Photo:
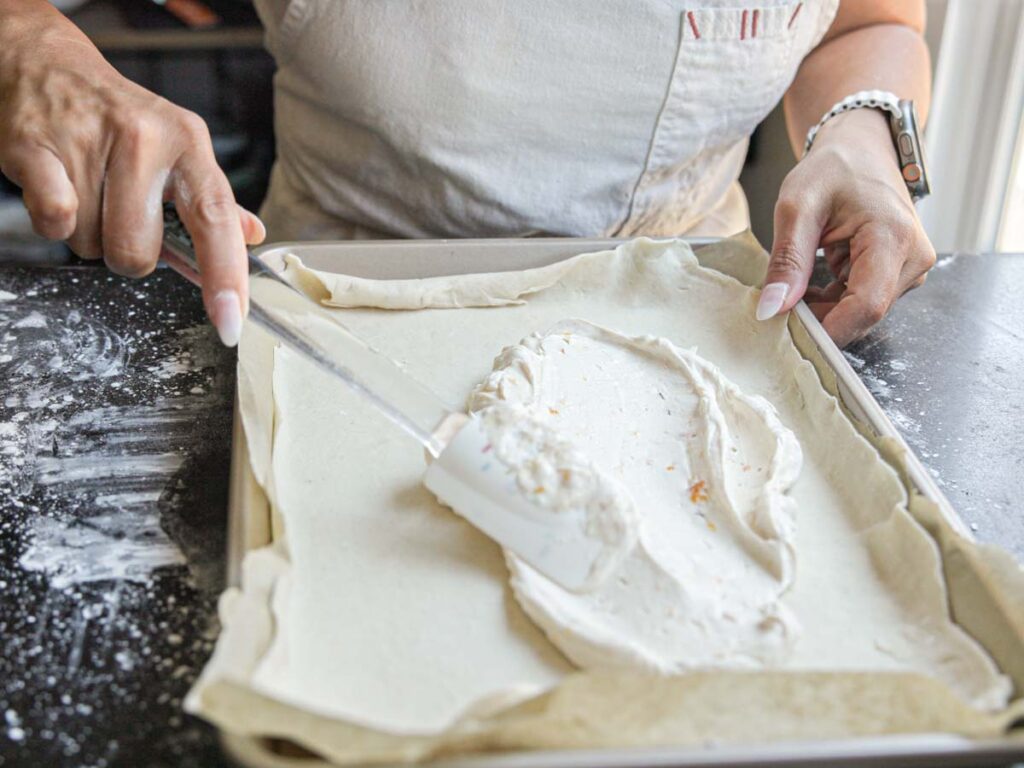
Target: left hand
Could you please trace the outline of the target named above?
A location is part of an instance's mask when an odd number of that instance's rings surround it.
[[[898,166],[885,114],[876,110],[859,109],[834,117],[821,129],[810,152],[791,171],[782,184],[774,216],[774,240],[765,285],[757,311],[760,320],[790,309],[803,297],[835,341],[841,347],[865,335],[881,319],[900,295],[922,284],[937,257],[921,225]],[[834,280],[824,288],[808,287],[817,248],[822,247]]]

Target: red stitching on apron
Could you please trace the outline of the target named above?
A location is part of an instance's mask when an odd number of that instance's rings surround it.
[[[759,14],[760,12],[758,8],[753,11],[752,24],[752,30],[751,37],[757,38],[757,33]]]
[[[687,18],[693,32],[695,38],[700,39],[701,36],[695,20],[694,15],[692,11],[687,11]]]
[[[741,24],[740,39],[745,41],[746,37],[747,23],[748,13],[748,9],[743,9],[741,19]]]
[[[792,28],[793,25],[802,7],[803,3],[801,2],[797,4],[797,5],[788,23],[787,28]]]

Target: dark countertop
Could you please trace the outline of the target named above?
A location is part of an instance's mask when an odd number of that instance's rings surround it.
[[[181,712],[181,701],[209,654],[216,634],[215,601],[223,581],[234,357],[205,325],[197,292],[165,269],[142,281],[124,281],[92,266],[57,268],[0,265],[0,591],[0,633],[5,647],[0,666],[0,765],[211,766],[223,764],[213,729]],[[980,540],[999,543],[1024,560],[1024,416],[1024,255],[943,256],[927,285],[907,296],[870,337],[850,348],[847,355]]]
[[[1024,563],[1024,254],[956,254],[942,256],[924,286],[904,296],[886,319],[868,337],[845,350],[848,359],[977,538],[1004,547]]]
[[[222,764],[214,730],[181,712],[181,700],[211,652],[216,633],[215,601],[223,586],[227,492],[235,360],[205,324],[198,292],[167,269],[139,282],[118,278],[97,267],[46,268],[0,266],[0,540],[0,634],[4,647],[0,668],[0,766],[213,766]]]

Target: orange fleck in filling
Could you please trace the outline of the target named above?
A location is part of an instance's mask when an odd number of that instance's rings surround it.
[[[689,490],[691,502],[695,504],[701,502],[707,501],[709,497],[706,490],[706,481],[700,480],[691,485]]]

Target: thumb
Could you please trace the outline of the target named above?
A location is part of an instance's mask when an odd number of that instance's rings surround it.
[[[805,293],[813,267],[822,228],[818,221],[817,211],[809,209],[788,199],[780,198],[775,207],[773,245],[764,285],[756,312],[757,320],[766,320],[792,308]]]

